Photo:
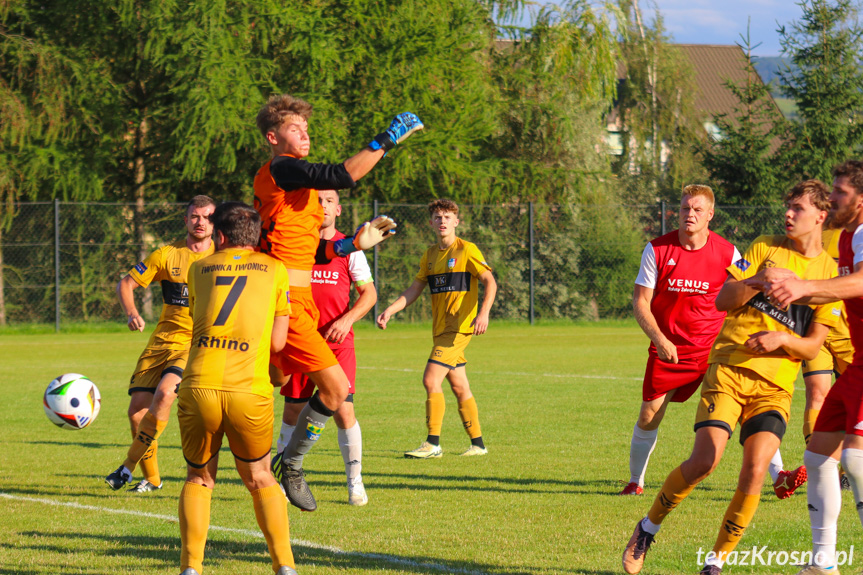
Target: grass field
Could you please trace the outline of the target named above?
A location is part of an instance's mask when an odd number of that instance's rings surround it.
[[[403,459],[402,453],[424,440],[424,393],[419,379],[430,347],[429,326],[394,325],[384,333],[364,324],[357,329],[358,375],[356,409],[364,434],[363,473],[371,502],[364,508],[348,507],[343,466],[332,422],[306,461],[307,478],[318,500],[319,510],[310,514],[289,508],[294,553],[300,574],[528,574],[621,573],[620,553],[637,519],[644,515],[666,474],[690,453],[695,401],[670,406],[650,465],[645,497],[615,497],[628,477],[628,445],[638,408],[647,341],[634,322],[570,325],[495,324],[468,348],[468,373],[479,405],[483,434],[491,454],[478,459],[454,456],[468,446],[452,394],[447,393],[447,411],[442,435],[443,459],[424,461]],[[137,497],[109,490],[102,479],[122,462],[130,437],[126,417],[128,376],[146,340],[145,334],[115,333],[0,335],[0,423],[0,574],[175,574],[179,572],[178,496],[185,474],[175,419],[162,437],[159,455],[165,487],[159,492]],[[735,485],[741,454],[736,435],[719,467],[664,523],[643,574],[697,573],[697,550],[710,550]],[[206,575],[271,573],[265,544],[255,521],[251,500],[236,473],[229,451],[223,450],[205,561]],[[778,501],[766,484],[761,506],[739,549],[767,546],[771,551],[807,551],[811,544],[804,486],[790,500]],[[76,432],[51,426],[39,405],[46,384],[62,372],[83,372],[99,385],[103,398],[102,411],[92,427]],[[803,394],[799,384],[792,419],[783,449],[787,467],[796,467],[802,460],[803,442],[800,430]],[[860,540],[860,526],[851,500],[843,501],[838,550],[846,550]],[[727,573],[796,573],[796,567],[771,565],[728,566]],[[863,545],[854,556],[855,565],[863,564]]]

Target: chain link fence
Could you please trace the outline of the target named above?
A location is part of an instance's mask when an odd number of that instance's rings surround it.
[[[645,242],[677,227],[677,206],[664,203],[637,206],[541,204],[461,205],[459,236],[477,244],[494,270],[499,289],[491,317],[510,320],[561,319],[591,320],[631,316],[631,292]],[[125,320],[117,302],[115,285],[134,265],[156,248],[186,236],[183,219],[185,204],[151,205],[55,202],[16,203],[10,226],[0,229],[0,326],[28,324],[68,324]],[[374,215],[386,214],[398,221],[398,234],[368,254],[379,296],[376,314],[413,281],[423,251],[435,242],[425,205],[345,202],[336,226],[347,234]],[[711,228],[736,244],[741,253],[758,234],[784,234],[782,206],[747,207],[717,206]],[[135,290],[143,317],[151,322],[158,318],[162,300],[159,286]],[[398,321],[422,321],[430,319],[427,289],[421,300],[398,315]]]

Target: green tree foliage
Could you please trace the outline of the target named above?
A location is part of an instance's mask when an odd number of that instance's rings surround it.
[[[863,75],[860,58],[860,43],[863,31],[856,20],[856,9],[850,0],[803,0],[798,3],[802,10],[802,17],[788,27],[783,26],[779,30],[783,54],[790,57],[795,67],[788,67],[779,73],[784,93],[797,102],[799,121],[790,125],[787,144],[782,150],[789,173],[799,178],[817,178],[829,181],[831,168],[835,165],[859,154],[863,137],[863,124],[859,115],[863,109]]]
[[[785,187],[784,167],[774,158],[780,135],[786,130],[786,122],[770,95],[768,87],[761,81],[751,57],[752,46],[747,33],[741,46],[746,54],[746,81],[739,84],[726,82],[726,86],[734,95],[738,102],[731,115],[723,114],[713,117],[719,132],[717,138],[706,141],[701,146],[705,166],[710,173],[711,180],[721,192],[721,204],[764,205],[781,201]]]

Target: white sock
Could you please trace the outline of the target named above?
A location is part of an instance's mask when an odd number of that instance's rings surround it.
[[[280,435],[277,441],[277,453],[281,453],[285,448],[289,442],[296,426],[287,424],[283,421],[281,425]]]
[[[776,451],[769,465],[768,470],[774,484],[778,478],[779,473],[783,470],[783,463],[779,447]]]
[[[851,484],[857,511],[860,518],[861,524],[863,524],[863,450],[848,448],[842,450],[841,458],[841,462],[846,474],[849,478]]]
[[[350,429],[338,429],[338,442],[345,465],[345,470],[348,482],[351,483],[355,480],[360,477],[362,465],[362,439],[360,426],[358,420]]]
[[[127,476],[127,482],[131,482],[133,475],[132,471],[130,470],[125,466],[124,465],[120,475]]]
[[[658,429],[648,431],[642,429],[636,424],[634,427],[631,441],[629,465],[631,474],[630,483],[636,483],[643,488],[644,483],[644,478],[649,458],[653,451],[657,441]]]
[[[813,453],[807,450],[804,454],[804,463],[807,469],[808,479],[807,497],[809,512],[813,545],[813,563],[821,567],[829,568],[835,566],[835,554],[837,538],[837,523],[841,505],[841,492],[839,480],[838,461],[830,457]]]
[[[646,515],[641,522],[642,529],[648,533],[655,535],[659,530],[661,526],[660,524],[656,524],[649,520],[649,519]]]

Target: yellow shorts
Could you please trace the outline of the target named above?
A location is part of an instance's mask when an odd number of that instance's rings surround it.
[[[834,371],[838,374],[842,374],[851,363],[853,359],[854,349],[846,327],[844,332],[831,329],[826,340],[815,359],[802,362],[804,377],[816,374],[830,374]]]
[[[250,393],[236,392],[197,388],[181,388],[178,395],[178,415],[183,455],[189,465],[196,468],[203,468],[217,455],[222,444],[222,439],[225,434],[232,453],[237,459],[248,462],[260,460],[270,454],[274,416],[273,411],[273,398]]]
[[[726,430],[730,437],[739,420],[742,428],[741,441],[745,440],[746,424],[756,416],[770,413],[782,418],[782,433],[784,433],[784,425],[788,422],[792,397],[789,392],[774,384],[765,380],[757,373],[749,369],[721,364],[710,364],[701,387],[701,398],[696,412],[695,429],[708,426],[720,427]]]
[[[434,345],[428,360],[430,362],[442,365],[451,369],[464,366],[466,362],[464,355],[465,350],[472,337],[472,334],[452,333],[446,333],[434,337]]]
[[[140,357],[130,381],[128,394],[143,391],[154,393],[164,375],[168,373],[174,373],[181,377],[185,368],[189,352],[189,349],[179,350],[168,349],[154,350],[146,348]]]

